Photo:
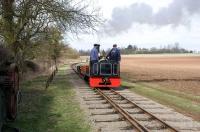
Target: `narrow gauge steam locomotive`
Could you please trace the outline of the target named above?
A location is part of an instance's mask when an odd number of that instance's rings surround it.
[[[116,88],[120,86],[120,67],[118,63],[112,62],[106,59],[104,59],[94,64],[92,68],[90,66],[88,63],[80,63],[76,64],[76,72],[83,78],[87,81],[88,81],[91,88],[94,88],[99,87],[97,88],[107,87]]]

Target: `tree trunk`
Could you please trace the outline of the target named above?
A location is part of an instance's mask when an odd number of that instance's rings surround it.
[[[3,18],[4,24],[3,22],[4,26],[3,24],[5,35],[6,41],[9,47],[10,46],[12,47],[15,41],[15,27],[13,19],[14,19],[14,6],[13,6],[15,1],[13,0],[1,0],[3,12]]]

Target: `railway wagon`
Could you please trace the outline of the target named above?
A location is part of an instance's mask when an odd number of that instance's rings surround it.
[[[104,59],[103,59],[93,65],[93,67],[91,68],[89,63],[80,63],[76,64],[75,68],[78,74],[87,81],[88,81],[91,88],[100,88],[105,87],[116,88],[120,86],[121,79],[120,78],[120,67],[118,63],[112,62],[108,60]]]

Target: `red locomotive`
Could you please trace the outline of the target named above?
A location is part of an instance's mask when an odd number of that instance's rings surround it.
[[[93,68],[90,68],[90,65],[86,63],[78,63],[75,65],[75,69],[78,74],[83,78],[88,81],[91,88],[94,88],[99,87],[97,88],[105,87],[109,87],[116,88],[120,86],[121,79],[120,78],[120,68],[118,63],[115,63],[105,59],[103,60],[101,60],[93,65]]]

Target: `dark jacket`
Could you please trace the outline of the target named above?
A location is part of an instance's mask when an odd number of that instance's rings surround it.
[[[121,54],[119,49],[117,48],[112,48],[108,55],[107,56],[108,59],[112,61],[117,62],[121,61]]]

